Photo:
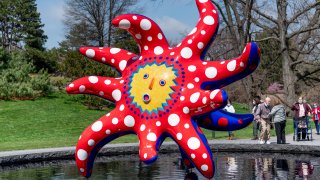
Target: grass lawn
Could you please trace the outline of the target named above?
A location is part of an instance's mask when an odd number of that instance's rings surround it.
[[[93,122],[111,110],[90,110],[85,106],[78,102],[77,101],[80,95],[72,96],[62,93],[55,93],[46,98],[42,98],[32,101],[0,101],[0,151],[27,149],[55,147],[75,146],[79,137],[83,130]],[[235,132],[235,138],[250,138],[252,135],[252,127],[250,126],[246,128]],[[126,142],[138,142],[136,135],[128,135],[111,142],[113,143]],[[236,111],[239,113],[244,113],[248,112],[247,108],[240,104],[235,104]],[[214,136],[218,139],[227,139],[227,132],[216,132]],[[207,130],[203,130],[208,139],[212,139],[212,131]],[[287,126],[287,132],[292,133],[292,121],[288,121]]]

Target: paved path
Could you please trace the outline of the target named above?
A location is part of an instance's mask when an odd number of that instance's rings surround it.
[[[320,135],[315,134],[315,129],[311,132],[313,132],[312,136],[313,140],[311,141],[293,141],[293,134],[290,134],[286,135],[286,143],[289,145],[307,145],[316,146],[320,146]],[[234,140],[210,140],[209,142],[221,144],[259,144],[258,140],[244,139],[236,139]],[[276,144],[276,137],[271,137],[270,141],[272,146],[273,143],[274,144]]]

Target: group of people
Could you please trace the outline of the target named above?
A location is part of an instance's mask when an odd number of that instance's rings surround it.
[[[277,144],[285,144],[286,142],[285,136],[286,118],[286,111],[285,107],[278,98],[272,98],[266,97],[264,101],[261,101],[259,96],[256,96],[253,101],[253,107],[252,114],[254,115],[253,130],[253,136],[252,140],[259,140],[259,144],[270,144],[270,132],[274,125],[277,138]],[[298,126],[305,126],[309,121],[308,116],[311,115],[314,122],[317,134],[319,135],[320,111],[320,106],[319,108],[315,102],[312,108],[301,96],[296,103],[290,108],[294,113],[294,117],[293,115],[295,133],[297,134]],[[259,131],[261,133],[258,138]]]

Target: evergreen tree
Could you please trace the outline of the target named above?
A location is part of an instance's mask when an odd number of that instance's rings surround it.
[[[40,15],[37,11],[37,6],[35,0],[0,0],[0,36],[1,42],[0,46],[4,48],[9,51],[12,51],[12,49],[23,48],[23,45],[43,51],[44,49],[44,44],[46,41],[47,37],[42,29],[44,25],[41,22]]]

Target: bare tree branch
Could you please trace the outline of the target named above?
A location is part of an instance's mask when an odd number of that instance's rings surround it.
[[[267,41],[271,39],[272,39],[276,40],[280,42],[280,39],[278,37],[272,36],[271,37],[267,37],[262,39],[256,40],[254,41],[257,42]]]
[[[320,1],[318,1],[314,3],[309,5],[292,16],[288,21],[288,25],[292,23],[297,20],[297,18],[304,14],[305,13],[313,8],[318,7],[316,6],[320,5]]]
[[[316,26],[303,28],[301,30],[294,32],[287,36],[288,39],[290,39],[295,36],[300,34],[312,31],[320,28],[320,24],[319,23],[315,25]]]

